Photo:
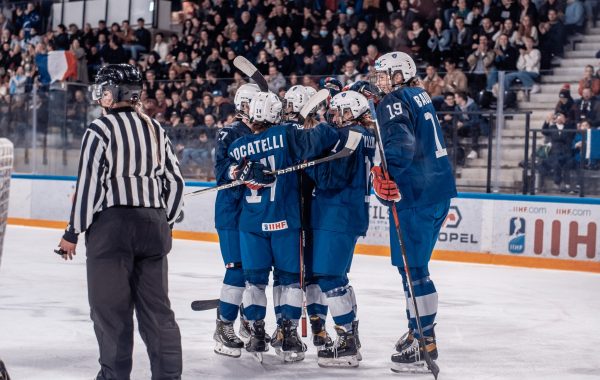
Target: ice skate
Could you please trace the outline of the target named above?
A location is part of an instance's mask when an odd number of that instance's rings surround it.
[[[362,356],[360,350],[362,346],[360,341],[358,327],[359,322],[360,321],[356,320],[352,322],[352,330],[356,340],[357,353],[357,357],[358,361],[362,361]]]
[[[424,358],[423,348],[418,339],[415,338],[413,332],[409,331],[397,342],[396,347],[397,352],[392,355],[391,359],[393,363],[391,369],[393,372],[400,373],[428,373],[430,372]],[[425,346],[432,360],[436,360],[438,357],[438,353],[436,343],[435,336],[424,336]]]
[[[327,348],[332,346],[333,342],[331,338],[327,332],[325,326],[325,321],[317,315],[311,315],[310,318],[311,330],[313,337],[313,344],[317,349],[319,351]]]
[[[283,338],[280,349],[279,355],[283,358],[284,362],[294,362],[303,360],[305,357],[305,351],[307,350],[307,346],[303,343],[298,335],[296,327],[291,320],[283,320]]]
[[[274,348],[277,355],[281,355],[281,348],[283,340],[283,329],[282,327],[279,323],[276,328],[276,329],[271,336],[270,345]]]
[[[225,322],[217,318],[216,323],[216,328],[213,336],[216,343],[214,350],[215,353],[236,358],[241,356],[241,348],[244,347],[244,344],[235,333],[232,322]]]
[[[257,360],[262,364],[262,353],[267,352],[269,348],[264,326],[264,320],[258,320],[251,324],[251,334],[248,343],[246,343],[245,347],[248,352],[252,353]]]
[[[318,352],[318,365],[322,367],[358,367],[359,364],[357,342],[354,331],[348,331],[340,326],[334,326],[338,336],[333,346]]]

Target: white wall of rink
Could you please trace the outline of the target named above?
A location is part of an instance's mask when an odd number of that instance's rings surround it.
[[[463,193],[459,198],[453,200],[449,215],[441,231],[436,250],[465,253],[488,253],[513,256],[553,258],[600,263],[600,199],[478,194]],[[9,218],[28,219],[47,221],[65,221],[70,211],[71,199],[75,186],[73,178],[14,175],[11,184]],[[202,237],[217,234],[213,226],[215,193],[185,197],[185,220],[174,228],[180,231],[200,232]],[[367,254],[371,250],[382,252],[389,243],[387,210],[371,195],[370,227],[366,237],[359,240],[359,252]],[[192,184],[185,192],[197,190],[201,184]]]

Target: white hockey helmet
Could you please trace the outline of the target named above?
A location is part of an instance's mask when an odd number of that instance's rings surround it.
[[[414,78],[416,75],[417,68],[415,63],[411,56],[402,52],[391,52],[383,55],[376,60],[374,66],[375,73],[383,72],[387,73],[391,81],[396,72],[401,72],[403,76],[403,84],[405,84]]]
[[[307,90],[308,97],[310,100],[310,97],[314,96],[316,93],[317,92],[316,89],[310,86],[305,86],[306,92]]]
[[[255,84],[244,84],[239,87],[235,94],[234,101],[235,109],[238,111],[243,111],[243,103],[248,103],[249,104],[253,97],[260,91],[259,87]]]
[[[273,92],[259,92],[250,100],[249,115],[250,121],[260,123],[264,122],[276,124],[280,122],[283,105],[280,99]]]
[[[369,106],[367,98],[358,92],[349,90],[337,94],[330,100],[330,108],[338,112],[338,122],[346,122],[360,118],[362,116],[369,111]],[[350,111],[352,116],[351,119],[344,119],[344,117],[347,113],[347,111]]]
[[[295,113],[299,113],[304,105],[308,102],[309,98],[310,98],[306,87],[301,85],[294,85],[285,93],[284,98],[286,101],[286,112]]]

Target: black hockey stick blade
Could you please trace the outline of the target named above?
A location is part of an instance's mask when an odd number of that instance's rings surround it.
[[[300,112],[300,114],[305,120],[308,115],[312,113],[318,105],[327,100],[330,95],[329,91],[326,89],[321,89],[311,97],[308,101],[303,107]]]
[[[311,161],[306,162],[269,172],[269,174],[276,175],[281,175],[300,170],[322,163],[349,156],[355,151],[362,138],[362,133],[352,130],[349,132],[347,141],[343,148],[339,151],[332,155]],[[236,180],[222,185],[201,189],[185,194],[185,196],[195,195],[232,188],[243,184],[244,182],[240,180]]]
[[[218,307],[220,299],[209,299],[207,300],[197,300],[192,302],[191,305],[192,310],[197,311],[202,311],[214,309]]]
[[[254,80],[258,86],[261,92],[268,92],[269,90],[267,81],[264,77],[258,70],[249,60],[242,56],[236,56],[233,61],[234,66],[244,73],[247,76]]]

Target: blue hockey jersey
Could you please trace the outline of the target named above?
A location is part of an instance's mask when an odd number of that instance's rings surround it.
[[[290,124],[283,124],[271,127],[261,133],[246,135],[233,142],[229,149],[229,156],[239,163],[245,158],[254,161],[259,161],[268,168],[272,170],[285,168],[302,161],[315,158],[330,150],[339,142],[339,136],[336,130],[329,125],[321,124],[312,129],[306,130],[301,130]],[[251,190],[245,187],[244,194],[242,198],[242,209],[239,221],[239,230],[247,232],[266,232],[282,230],[289,228],[300,228],[300,211],[298,173],[289,173],[278,176],[272,184],[258,190]]]
[[[421,87],[402,87],[385,96],[377,108],[377,117],[381,130],[381,136],[390,174],[398,186],[402,196],[402,200],[396,204],[398,209],[404,209],[428,205],[457,196],[455,182],[436,112],[429,96]]]
[[[231,181],[228,177],[228,171],[230,166],[237,163],[228,154],[228,150],[231,144],[240,137],[251,133],[251,129],[244,123],[238,120],[227,126],[219,130],[215,151],[215,176],[217,185],[221,185]],[[219,191],[216,198],[215,207],[215,227],[218,229],[238,229],[238,221],[241,210],[241,197],[243,193],[242,187],[236,187]]]
[[[350,129],[358,131],[362,134],[362,140],[354,153],[350,156],[311,167],[307,172],[315,182],[315,190],[313,194],[311,212],[311,228],[316,229],[343,232],[364,236],[367,232],[369,221],[369,205],[371,189],[370,172],[373,165],[373,158],[375,154],[376,142],[374,134],[362,126],[355,125],[338,129],[341,137],[340,147],[346,140]]]

